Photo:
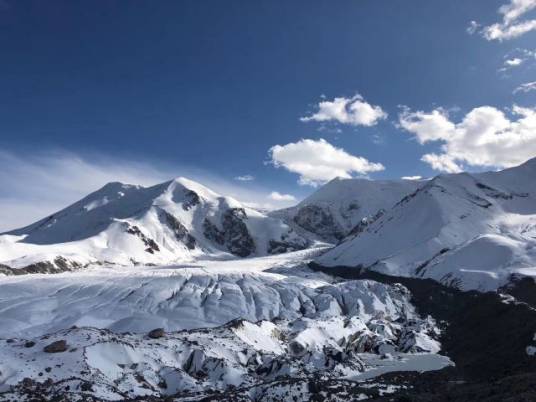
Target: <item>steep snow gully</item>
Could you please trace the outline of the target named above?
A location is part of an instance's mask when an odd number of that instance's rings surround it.
[[[536,288],[533,277],[536,260],[536,159],[515,168],[491,173],[444,175],[429,180],[376,182],[359,179],[334,179],[295,207],[265,214],[183,177],[148,188],[112,182],[78,202],[30,226],[0,235],[0,401],[236,400],[240,401],[379,400],[535,400]]]

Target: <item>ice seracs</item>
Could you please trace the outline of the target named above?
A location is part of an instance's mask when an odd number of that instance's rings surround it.
[[[407,363],[422,357],[428,358],[427,370],[435,370],[452,364],[448,357],[439,355],[438,328],[433,319],[419,315],[410,301],[411,295],[405,287],[364,280],[336,282],[324,275],[300,276],[300,269],[290,269],[288,274],[269,272],[276,268],[288,268],[305,257],[304,251],[287,255],[232,261],[206,261],[202,267],[140,267],[127,271],[118,266],[93,268],[72,273],[4,277],[0,284],[0,313],[3,324],[0,328],[0,400],[30,400],[32,395],[42,395],[51,400],[60,394],[68,401],[91,397],[97,400],[121,400],[147,397],[164,398],[171,395],[178,401],[224,393],[232,400],[235,390],[248,394],[277,386],[288,390],[288,382],[333,381],[369,374],[373,378],[378,361],[391,362],[384,372],[403,370]],[[53,353],[43,353],[45,347],[61,344]],[[155,328],[165,328],[154,336]]]

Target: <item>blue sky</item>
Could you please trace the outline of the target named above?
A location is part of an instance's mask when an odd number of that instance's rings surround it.
[[[253,202],[281,206],[292,202],[291,197],[268,196],[272,191],[301,198],[335,174],[379,179],[434,175],[443,172],[491,169],[511,166],[536,155],[536,111],[536,0],[423,0],[393,1],[363,0],[319,1],[50,1],[0,0],[0,160],[6,168],[0,177],[3,228],[24,223],[76,199],[104,181],[123,179],[147,184],[168,176],[189,175]]]

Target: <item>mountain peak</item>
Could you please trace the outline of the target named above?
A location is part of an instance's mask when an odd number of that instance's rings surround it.
[[[536,173],[536,157],[534,157],[521,164],[519,167],[529,168],[535,171]]]
[[[166,183],[169,190],[174,191],[178,188],[186,189],[187,190],[192,191],[202,198],[207,199],[214,199],[222,196],[209,188],[195,181],[185,177],[179,176]]]
[[[136,185],[123,183],[121,182],[116,181],[112,182],[109,182],[105,184],[105,185],[95,192],[96,193],[109,192],[114,192],[118,191],[131,189],[135,188],[139,188],[142,186]]]

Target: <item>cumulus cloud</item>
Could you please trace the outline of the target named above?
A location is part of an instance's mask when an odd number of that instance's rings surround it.
[[[362,175],[372,172],[384,170],[384,166],[380,163],[374,163],[369,161],[363,157],[351,155],[341,148],[337,148],[323,139],[316,140],[308,139],[303,139],[295,143],[291,143],[284,145],[276,145],[269,149],[269,154],[273,165],[277,167],[282,167],[291,172],[299,174],[299,184],[306,185],[316,186],[337,177],[349,178],[355,173]]]
[[[399,125],[407,131],[418,134],[416,137],[417,141],[421,144],[431,141],[443,140],[447,134],[445,133],[452,133],[456,127],[449,119],[446,110],[439,108],[428,113],[422,112],[423,111],[412,112],[408,109],[406,109],[399,115]]]
[[[400,127],[413,134],[419,143],[438,142],[442,144],[440,154],[430,153],[423,156],[422,160],[430,165],[433,169],[453,173],[461,171],[463,164],[478,167],[511,167],[522,163],[531,158],[536,156],[536,109],[520,107],[514,104],[509,118],[503,111],[490,106],[484,106],[473,109],[468,113],[457,123],[452,121],[444,109],[438,109],[428,112],[404,110],[399,116]]]
[[[361,95],[357,94],[351,98],[339,97],[335,98],[331,101],[327,100],[323,100],[318,103],[316,112],[309,116],[299,118],[303,122],[315,121],[318,122],[333,122],[356,126],[372,126],[377,125],[378,121],[387,118],[387,113],[379,106],[373,105],[365,101]]]
[[[502,21],[486,26],[479,30],[478,24],[473,20],[468,29],[469,34],[479,31],[484,38],[488,40],[495,40],[502,41],[516,38],[536,29],[536,19],[519,20],[520,18],[530,11],[536,8],[536,0],[510,0],[510,2],[501,6],[498,11],[502,16]]]
[[[255,177],[251,175],[247,174],[246,175],[238,176],[235,177],[235,180],[245,182],[251,181],[255,180]]]
[[[411,180],[409,181],[421,180],[422,178],[422,176],[417,175],[415,176],[402,176],[401,179],[404,180]]]
[[[24,226],[53,213],[80,199],[111,181],[116,181],[147,186],[163,182],[178,176],[185,176],[197,181],[222,194],[231,196],[241,201],[260,204],[265,203],[269,190],[249,185],[246,188],[208,172],[183,166],[164,165],[160,162],[148,161],[136,161],[109,156],[97,155],[82,156],[78,154],[63,151],[45,152],[38,154],[30,154],[18,155],[13,152],[0,150],[0,225],[0,232]]]
[[[518,86],[513,92],[515,94],[520,92],[525,93],[532,91],[536,91],[536,81],[534,81],[530,82],[524,83]]]
[[[447,154],[441,154],[429,153],[431,154],[426,154],[420,159],[427,163],[435,170],[450,173],[461,173],[462,169],[455,161],[452,157]]]
[[[296,197],[290,194],[282,194],[276,191],[270,193],[269,198],[274,201],[279,202],[291,202],[296,201]]]

